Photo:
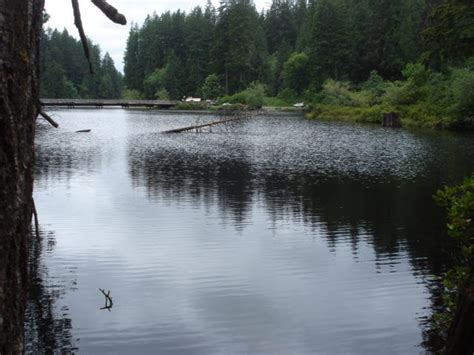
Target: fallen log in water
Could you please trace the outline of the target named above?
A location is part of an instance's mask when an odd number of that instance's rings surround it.
[[[57,123],[47,114],[43,111],[40,111],[39,114],[48,122],[54,127],[57,128],[59,127],[58,123]]]
[[[223,114],[226,116],[233,116],[233,117],[207,123],[203,124],[193,125],[185,127],[164,131],[161,133],[179,133],[188,131],[197,130],[202,128],[209,127],[216,125],[240,120],[245,119],[250,117],[250,114],[243,114],[239,111],[240,112],[230,112],[232,113],[226,112]],[[257,115],[261,112],[258,111],[251,116]]]
[[[84,133],[91,132],[91,129],[85,129],[81,130],[77,130],[76,133]]]

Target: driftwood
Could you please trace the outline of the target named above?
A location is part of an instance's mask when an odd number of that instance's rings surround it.
[[[105,297],[105,306],[99,309],[102,309],[100,310],[106,309],[110,311],[113,306],[113,301],[111,296],[110,295],[110,290],[106,293],[104,289],[100,289],[99,287],[99,289]]]
[[[224,119],[203,124],[193,125],[180,128],[164,131],[161,133],[178,133],[195,130],[200,130],[201,128],[210,127],[217,125],[249,118],[251,116],[248,114],[242,114],[242,111],[226,111],[219,112],[219,114],[226,116],[235,116],[233,117]],[[256,115],[260,114],[260,110],[253,114]]]
[[[203,128],[225,123],[242,119],[241,117],[235,117],[233,118],[216,121],[210,122],[205,124],[195,125],[164,131],[161,133],[179,133],[187,131],[196,130]]]
[[[40,111],[39,114],[48,122],[54,127],[57,128],[59,127],[58,123],[57,123],[47,114],[43,111]]]
[[[87,133],[91,131],[91,129],[85,129],[81,130],[77,130],[76,133]]]

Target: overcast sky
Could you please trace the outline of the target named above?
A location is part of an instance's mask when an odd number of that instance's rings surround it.
[[[126,26],[117,25],[108,20],[89,0],[83,0],[78,2],[81,7],[82,21],[86,35],[95,43],[100,45],[103,53],[109,52],[113,59],[118,70],[123,71],[123,55],[131,23],[137,23],[141,25],[148,14],[155,12],[160,14],[168,10],[173,11],[180,9],[187,11],[198,5],[204,7],[206,4],[207,0],[162,0],[158,1],[144,0],[109,0],[108,2],[116,7],[122,13],[126,16],[128,22]],[[67,0],[46,0],[45,8],[50,17],[48,27],[61,29],[66,28],[70,34],[79,39],[73,20],[71,1]],[[254,0],[259,13],[262,8],[267,8],[271,5],[271,0]],[[213,0],[214,6],[218,6],[219,0]]]

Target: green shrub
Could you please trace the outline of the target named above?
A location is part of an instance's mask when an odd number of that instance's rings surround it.
[[[160,68],[162,69],[157,69],[146,77],[143,82],[144,92],[144,96],[148,99],[157,99],[157,94],[164,90],[166,80],[167,70],[166,68]]]
[[[339,82],[331,79],[326,81],[323,85],[322,90],[316,96],[315,101],[318,103],[328,105],[357,106],[361,105],[356,96],[350,89],[350,86],[348,82]]]
[[[128,100],[138,100],[143,99],[143,95],[137,90],[131,89],[125,89],[123,92],[122,97],[123,95],[123,99]]]
[[[206,102],[180,102],[173,108],[180,110],[205,110],[209,108],[209,107]]]
[[[292,106],[292,105],[295,101],[292,100],[288,101],[280,97],[271,97],[265,96],[263,100],[263,104],[264,106],[281,107],[285,107]]]
[[[362,88],[362,89],[370,92],[374,95],[379,96],[383,95],[385,93],[386,85],[382,77],[374,70],[372,70],[369,77],[367,81],[363,83]]]
[[[444,290],[442,296],[443,308],[432,316],[432,330],[436,332],[439,336],[444,337],[453,320],[460,294],[465,288],[471,269],[474,264],[474,176],[466,179],[463,184],[453,187],[447,187],[437,192],[434,198],[437,203],[446,209],[448,220],[447,228],[449,236],[452,238],[456,248],[456,265],[446,273],[443,278],[443,282]]]
[[[295,91],[291,89],[287,88],[286,88],[279,93],[278,97],[283,100],[287,102],[293,102],[297,101],[297,95]],[[313,95],[310,97],[313,98]],[[310,99],[309,101],[311,101]]]
[[[452,68],[444,73],[433,73],[420,64],[408,64],[403,71],[404,81],[385,82],[374,70],[366,82],[362,84],[358,90],[347,83],[329,80],[324,83],[321,91],[317,93],[310,93],[313,111],[309,116],[313,117],[339,119],[366,122],[380,122],[384,112],[399,112],[404,126],[440,128],[474,128],[474,58],[472,63],[461,68]]]
[[[459,115],[463,116],[467,116],[471,117],[474,116],[474,71],[467,69],[457,69],[452,71],[452,88],[456,102],[456,110]]]
[[[155,98],[161,100],[168,100],[169,98],[169,94],[167,90],[163,88],[161,89],[159,89],[155,94]]]
[[[407,80],[412,81],[413,84],[417,86],[421,86],[425,84],[429,77],[430,73],[428,69],[423,65],[419,63],[408,63],[402,71],[403,76]]]
[[[381,123],[382,121],[384,109],[380,105],[375,105],[371,107],[358,107],[318,104],[313,107],[311,111],[307,116],[309,118],[327,120],[352,121],[363,123]]]
[[[242,104],[254,109],[262,107],[264,102],[265,93],[265,89],[264,85],[257,82],[252,82],[248,88],[231,96],[223,96],[217,101],[221,104],[225,103],[238,104]]]
[[[212,75],[207,76],[203,85],[202,86],[201,91],[205,99],[215,99],[221,95],[222,95],[223,91],[223,89],[221,85],[220,86],[220,81],[218,76],[214,74],[210,74]]]

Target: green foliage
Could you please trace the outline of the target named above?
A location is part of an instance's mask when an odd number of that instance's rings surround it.
[[[84,56],[82,45],[79,41],[69,35],[66,29],[62,32],[49,29],[43,32],[41,39],[40,74],[40,96],[46,98],[103,98],[108,99],[122,97],[122,76],[115,68],[113,60],[107,52],[101,59],[100,47],[89,42],[92,63],[96,73],[92,76],[89,72],[88,64]]]
[[[429,18],[428,26],[423,32],[423,38],[426,50],[423,56],[424,61],[436,68],[442,68],[451,62],[459,63],[470,57],[474,56],[474,5],[471,1],[447,0],[434,7],[430,13]]]
[[[157,69],[146,77],[143,83],[143,93],[146,99],[156,99],[158,95],[157,94],[162,90],[164,90],[166,73],[166,68]]]
[[[263,106],[278,107],[286,107],[291,106],[296,102],[293,100],[287,100],[281,97],[271,97],[265,96],[263,100]]]
[[[460,69],[452,69],[452,87],[454,99],[456,103],[454,110],[461,116],[471,119],[474,117],[474,70],[465,68]]]
[[[219,103],[224,104],[222,103],[240,104],[245,105],[253,109],[260,108],[263,106],[265,94],[265,89],[263,85],[257,82],[252,82],[248,88],[231,96],[226,96],[219,98]]]
[[[252,106],[260,106],[260,98],[246,95],[251,82],[259,81],[265,85],[267,94],[289,103],[302,100],[326,107],[338,105],[358,109],[358,115],[365,109],[371,118],[373,112],[396,111],[401,113],[405,125],[445,128],[463,128],[473,126],[473,67],[465,60],[474,55],[474,15],[472,2],[461,0],[426,1],[422,0],[323,0],[307,2],[303,0],[273,0],[269,10],[258,14],[252,2],[245,0],[230,0],[222,3],[217,12],[209,2],[205,9],[197,7],[187,13],[178,11],[148,16],[141,27],[133,26],[130,31],[124,60],[125,82],[128,88],[136,90],[151,99],[166,90],[168,97],[175,99],[190,95],[214,98],[225,93],[227,101],[247,103],[253,101]],[[97,86],[104,89],[111,87],[108,76],[100,83],[85,83],[66,76],[82,94],[81,87],[93,89]],[[438,67],[442,72],[433,71]]]
[[[144,98],[141,93],[137,90],[132,89],[128,89],[126,88],[123,92],[123,99],[130,100],[139,100],[144,99]]]
[[[438,192],[434,197],[438,204],[446,209],[448,222],[447,225],[448,234],[452,237],[456,248],[456,265],[445,274],[443,278],[443,282],[444,290],[442,295],[443,309],[432,316],[432,329],[442,337],[446,335],[447,331],[453,320],[460,294],[464,289],[470,273],[474,266],[474,175],[466,179],[463,184],[453,187],[446,187]]]
[[[328,105],[351,106],[361,106],[362,102],[357,92],[351,90],[349,82],[340,82],[330,79],[323,84],[322,90],[316,95],[315,102]]]
[[[223,91],[223,89],[220,83],[219,77],[214,74],[210,74],[206,79],[201,89],[202,94],[205,99],[215,99],[221,95],[222,95]]]
[[[313,96],[313,107],[319,107],[313,112],[312,117],[328,117],[333,114],[334,118],[343,117],[351,111],[344,108],[358,108],[353,111],[353,121],[378,121],[370,119],[361,119],[361,114],[366,111],[359,109],[375,109],[378,113],[395,111],[400,113],[402,122],[405,126],[458,129],[474,127],[474,70],[467,65],[460,68],[451,68],[443,74],[430,71],[424,66],[420,64],[407,64],[402,72],[404,80],[389,82],[383,80],[376,72],[372,72],[368,80],[357,88],[346,82],[339,82],[332,80],[327,80],[323,85],[322,90]],[[337,109],[333,106],[341,106],[345,109]]]
[[[349,79],[349,74],[354,55],[354,33],[351,28],[352,23],[347,0],[321,0],[316,2],[312,22],[312,39],[310,45],[310,55],[313,69],[312,76],[318,86],[328,79],[342,80]]]
[[[179,102],[175,107],[175,109],[182,110],[204,110],[209,109],[209,107],[206,102]]]
[[[369,91],[373,94],[379,96],[380,96],[384,93],[385,93],[386,86],[382,77],[378,74],[376,70],[372,70],[369,77],[367,81],[363,83],[362,88],[365,90]]]
[[[365,107],[343,106],[337,105],[315,104],[310,112],[307,116],[308,118],[326,120],[334,120],[355,122],[364,123],[381,123],[382,121],[384,111],[383,107],[378,105],[370,107]]]
[[[310,77],[308,76],[309,70],[309,57],[304,53],[293,53],[288,60],[284,64],[283,72],[284,82],[287,89],[294,90],[297,95],[301,95],[308,86],[310,82]]]
[[[170,98],[170,96],[167,90],[163,88],[164,89],[159,89],[155,94],[155,98],[161,100],[169,100]]]
[[[426,68],[425,66],[419,63],[408,63],[402,71],[403,77],[408,80],[411,80],[414,84],[419,86],[425,84],[427,80],[429,77],[430,72]]]

